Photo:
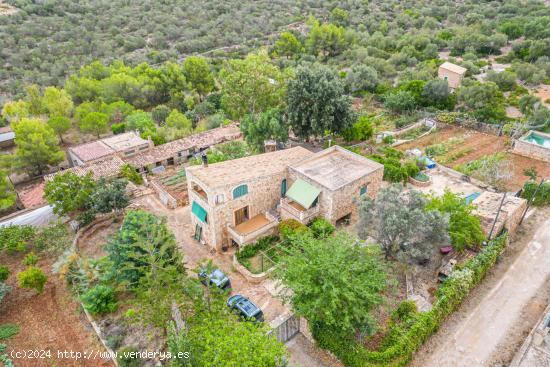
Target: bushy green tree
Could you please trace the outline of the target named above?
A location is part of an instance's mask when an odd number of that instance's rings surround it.
[[[287,75],[272,64],[267,53],[263,51],[255,54],[250,54],[243,60],[230,60],[226,66],[219,73],[222,95],[222,104],[224,108],[232,117],[237,119],[249,114],[256,114],[271,108],[282,106],[284,102]]]
[[[74,105],[72,100],[68,93],[63,89],[59,89],[55,87],[47,87],[44,91],[43,99],[42,100],[42,104],[48,113],[49,117],[57,116],[61,116],[70,117],[72,113]]]
[[[138,110],[127,117],[125,121],[126,127],[127,130],[138,131],[142,133],[146,131],[155,131],[156,127],[149,113],[142,111]]]
[[[374,133],[374,129],[372,121],[366,116],[360,116],[356,123],[352,127],[345,130],[342,134],[345,140],[349,142],[356,141],[365,141],[373,137]]]
[[[327,327],[348,332],[359,330],[374,330],[377,322],[372,312],[383,302],[383,292],[388,288],[388,279],[377,250],[359,245],[357,239],[342,231],[331,237],[316,239],[311,236],[299,236],[293,239],[294,245],[289,248],[288,254],[281,259],[282,266],[276,269],[276,275],[283,285],[291,290],[286,299],[292,306],[295,313],[306,318],[312,324],[321,324]]]
[[[332,23],[320,23],[316,20],[313,20],[313,24],[306,40],[305,45],[308,52],[316,56],[320,55],[324,57],[332,57],[342,53],[347,45],[344,28]]]
[[[90,197],[95,190],[96,185],[92,178],[91,172],[84,176],[78,176],[72,172],[66,172],[54,176],[51,180],[46,183],[44,191],[47,202],[51,205],[53,205],[53,209],[56,214],[63,215],[74,213],[81,210],[84,210],[89,202]]]
[[[192,87],[201,97],[201,99],[213,90],[215,86],[214,78],[209,64],[207,60],[198,56],[190,56],[185,59],[183,63],[183,69],[186,80],[190,83]]]
[[[5,103],[2,108],[2,115],[9,123],[13,122],[21,120],[21,119],[29,117],[30,113],[29,110],[29,106],[27,102],[21,100],[15,101]]]
[[[285,120],[284,112],[280,109],[270,109],[265,112],[256,116],[248,116],[241,121],[240,128],[244,135],[247,143],[254,149],[257,151],[261,151],[263,149],[265,140],[274,140],[277,142],[286,142],[288,139],[288,127]]]
[[[412,190],[404,193],[402,184],[394,184],[380,190],[375,201],[363,195],[358,205],[359,217],[357,224],[358,235],[362,238],[372,237],[378,241],[387,259],[398,257],[399,260],[424,262],[430,259],[436,246],[444,244],[449,241],[448,230],[448,216],[437,211],[426,211],[428,200],[422,193]]]
[[[24,172],[30,173],[32,175],[41,175],[49,167],[61,163],[64,158],[64,153],[58,148],[59,141],[54,131],[47,125],[39,120],[33,119],[23,119],[12,124],[12,128],[16,135],[15,143],[17,148],[14,157],[14,163],[16,168]]]
[[[282,32],[281,34],[275,43],[273,49],[273,54],[278,57],[282,57],[291,58],[296,56],[303,52],[303,46],[299,39],[292,33],[287,31],[288,32]]]
[[[503,96],[497,85],[491,82],[484,83],[476,83],[459,89],[458,94],[458,100],[463,103],[466,108],[474,113],[475,116],[482,120],[489,120],[489,122],[497,120],[501,120],[505,118],[505,112],[503,104]]]
[[[516,80],[517,76],[513,73],[508,71],[496,72],[491,70],[487,73],[486,80],[493,82],[498,86],[501,91],[510,91],[514,88],[516,84]]]
[[[429,202],[426,206],[426,210],[435,210],[449,215],[449,233],[454,250],[462,251],[467,247],[478,247],[485,238],[480,219],[473,214],[474,206],[466,202],[466,200],[447,189],[442,196],[438,196],[432,195]]]
[[[116,295],[113,289],[106,285],[100,284],[91,288],[81,295],[81,299],[86,310],[95,315],[98,315],[115,312],[118,308]]]
[[[170,113],[168,117],[166,119],[166,126],[172,128],[174,128],[180,130],[184,130],[188,131],[192,130],[192,124],[190,120],[182,113],[175,109],[173,109]]]
[[[33,266],[29,266],[26,270],[19,272],[17,275],[19,287],[24,288],[28,288],[36,290],[38,294],[42,293],[44,286],[47,281],[47,277],[46,277],[41,269]]]
[[[433,106],[442,109],[444,108],[449,109],[453,109],[454,107],[455,98],[451,95],[448,84],[447,80],[436,79],[427,82],[424,87],[421,96],[426,105]]]
[[[384,96],[384,105],[394,113],[402,113],[411,111],[417,107],[417,103],[415,97],[412,92],[405,90],[399,90],[390,93]]]
[[[174,365],[178,367],[201,367],[232,366],[276,367],[283,366],[287,357],[286,347],[272,336],[267,335],[268,327],[261,323],[256,324],[239,320],[237,316],[229,312],[222,301],[216,300],[209,309],[203,306],[197,307],[198,311],[191,317],[187,319],[185,329],[178,330],[172,321],[168,326],[168,345],[170,352],[175,354],[189,352],[189,358],[176,360]]]
[[[355,93],[365,91],[374,92],[379,82],[378,73],[373,67],[362,64],[358,64],[353,66],[346,76],[346,82],[351,92]]]
[[[121,171],[121,175],[127,179],[129,181],[137,185],[139,185],[143,184],[143,178],[141,174],[137,171],[135,167],[130,164],[126,164],[122,166]]]
[[[0,212],[13,206],[16,202],[16,194],[13,186],[9,179],[6,171],[0,169]]]
[[[62,135],[67,132],[70,128],[71,127],[71,123],[70,119],[64,116],[55,116],[50,118],[49,118],[47,123],[50,128],[58,135],[61,142],[63,143],[63,139]]]
[[[324,66],[317,65],[307,67],[303,66],[298,68],[295,79],[289,81],[287,99],[289,123],[296,135],[303,139],[313,136],[321,136],[326,132],[340,133],[352,125],[354,114],[351,107],[351,99],[345,95],[343,84],[334,71]]]
[[[154,122],[160,125],[162,125],[165,123],[166,119],[170,114],[171,111],[170,108],[165,105],[159,105],[152,109],[151,114],[151,116]]]
[[[103,113],[99,112],[91,112],[84,117],[79,123],[79,127],[82,132],[96,135],[99,140],[100,135],[107,132],[109,128],[108,124],[109,120],[109,116]]]
[[[113,211],[117,213],[129,204],[129,198],[126,192],[126,187],[129,182],[125,179],[106,180],[105,178],[101,178],[97,183],[93,192],[90,196],[88,202],[90,209],[97,213],[109,213]]]
[[[25,99],[28,105],[29,113],[32,115],[36,116],[40,115],[43,111],[42,97],[39,86],[35,84],[31,84],[25,88],[26,93],[26,97]]]

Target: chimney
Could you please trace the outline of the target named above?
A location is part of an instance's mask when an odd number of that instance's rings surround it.
[[[204,150],[201,154],[201,158],[203,163],[203,167],[208,167],[208,159],[206,154]]]

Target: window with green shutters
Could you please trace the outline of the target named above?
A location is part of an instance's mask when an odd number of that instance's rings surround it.
[[[237,187],[233,190],[233,199],[236,199],[245,195],[248,193],[248,188],[246,184],[244,184]]]
[[[361,187],[360,192],[360,196],[362,196],[366,194],[367,194],[368,190],[368,185],[363,185],[365,186]]]
[[[283,199],[286,195],[287,187],[287,180],[285,179],[283,179],[281,183],[281,196]]]

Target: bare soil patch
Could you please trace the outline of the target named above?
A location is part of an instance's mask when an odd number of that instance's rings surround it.
[[[534,89],[532,92],[533,95],[538,96],[546,107],[550,108],[550,102],[547,102],[547,100],[550,100],[550,85],[545,85],[543,84]]]
[[[5,254],[0,254],[0,263],[8,266],[12,272],[7,282],[13,289],[0,304],[0,324],[9,323],[15,323],[21,328],[18,334],[6,343],[8,347],[8,353],[12,350],[18,351],[29,350],[50,350],[52,359],[13,359],[14,364],[19,367],[47,367],[56,366],[79,367],[111,367],[115,365],[111,362],[98,359],[90,360],[58,359],[58,351],[65,351],[84,352],[97,351],[104,352],[104,348],[100,343],[77,303],[73,299],[62,280],[50,272],[54,259],[44,259],[38,262],[38,266],[43,269],[48,278],[43,294],[37,295],[34,290],[24,290],[17,287],[16,274],[26,267],[20,263],[24,256],[20,254],[9,256]]]

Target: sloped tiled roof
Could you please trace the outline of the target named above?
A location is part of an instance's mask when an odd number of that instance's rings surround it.
[[[74,155],[84,162],[86,162],[97,159],[114,154],[116,152],[100,140],[99,140],[73,147],[69,149]]]
[[[448,70],[450,71],[461,75],[466,73],[467,69],[461,66],[449,62],[445,62],[439,67],[442,69]]]
[[[120,174],[120,170],[125,163],[120,157],[115,155],[107,158],[96,161],[83,165],[74,167],[45,176],[45,180],[48,181],[52,179],[58,174],[62,174],[68,172],[72,172],[79,176],[83,176],[90,172],[91,172],[94,180],[97,180],[102,177],[115,177]]]

